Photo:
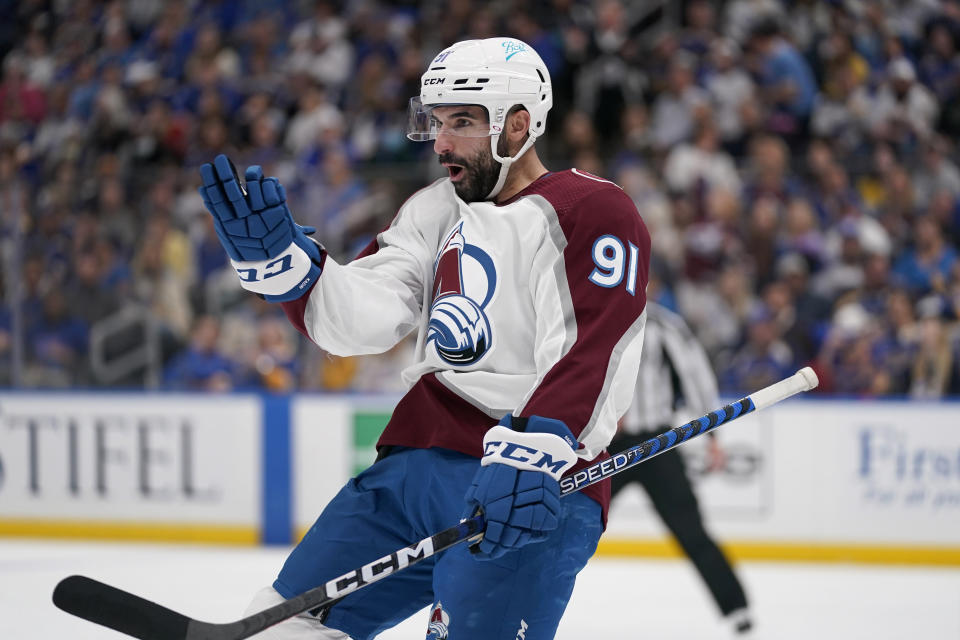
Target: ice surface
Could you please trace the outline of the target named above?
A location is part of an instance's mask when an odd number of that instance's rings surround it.
[[[52,605],[50,597],[57,580],[77,572],[125,589],[196,618],[214,622],[226,622],[240,617],[253,592],[273,579],[288,551],[284,548],[227,548],[204,546],[169,546],[120,543],[85,543],[0,539],[0,640],[115,640],[127,637],[63,613]],[[905,640],[960,640],[960,569],[749,563],[739,568],[759,623],[757,637],[766,640]],[[706,590],[689,564],[680,560],[636,560],[595,558],[582,574],[557,635],[557,640],[688,640],[719,640],[729,637]],[[422,640],[427,629],[426,611],[379,637],[385,640]]]

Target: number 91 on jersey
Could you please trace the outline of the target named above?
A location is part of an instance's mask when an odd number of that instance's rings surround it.
[[[592,249],[592,257],[595,267],[588,278],[592,283],[605,288],[615,288],[625,281],[626,291],[631,295],[635,295],[636,291],[638,259],[639,248],[629,241],[626,245],[617,237],[612,235],[602,235],[594,243]]]

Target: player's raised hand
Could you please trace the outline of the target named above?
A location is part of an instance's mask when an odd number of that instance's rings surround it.
[[[322,247],[305,236],[314,229],[296,224],[287,205],[284,187],[273,177],[264,178],[261,168],[255,165],[248,168],[243,182],[233,164],[225,155],[219,154],[212,163],[205,163],[200,169],[203,183],[199,191],[206,207],[212,215],[217,234],[241,280],[241,287],[261,294],[270,301],[290,301],[302,296],[320,275],[324,254]]]
[[[577,443],[571,432],[563,422],[538,416],[527,417],[524,431],[513,431],[515,418],[508,413],[498,425],[490,429],[484,437],[484,456],[465,497],[467,504],[466,517],[482,510],[487,524],[483,538],[471,548],[478,559],[496,559],[510,551],[543,539],[558,526],[561,506],[559,480],[563,473],[575,464]]]

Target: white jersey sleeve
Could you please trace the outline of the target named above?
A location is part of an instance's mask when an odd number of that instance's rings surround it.
[[[284,303],[284,308],[293,323],[315,343],[332,354],[342,356],[378,353],[389,350],[423,321],[425,292],[431,280],[438,233],[460,215],[460,203],[448,181],[442,180],[418,192],[406,202],[392,222],[360,257],[342,266],[327,255],[321,276],[309,295],[300,302]]]

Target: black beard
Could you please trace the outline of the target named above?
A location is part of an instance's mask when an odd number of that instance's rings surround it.
[[[463,167],[462,179],[453,184],[457,195],[466,202],[478,202],[486,200],[488,195],[496,185],[499,177],[500,164],[495,161],[490,150],[487,148],[476,153],[471,162],[461,157],[448,153],[441,154],[438,159],[440,163],[450,163],[459,165]]]

